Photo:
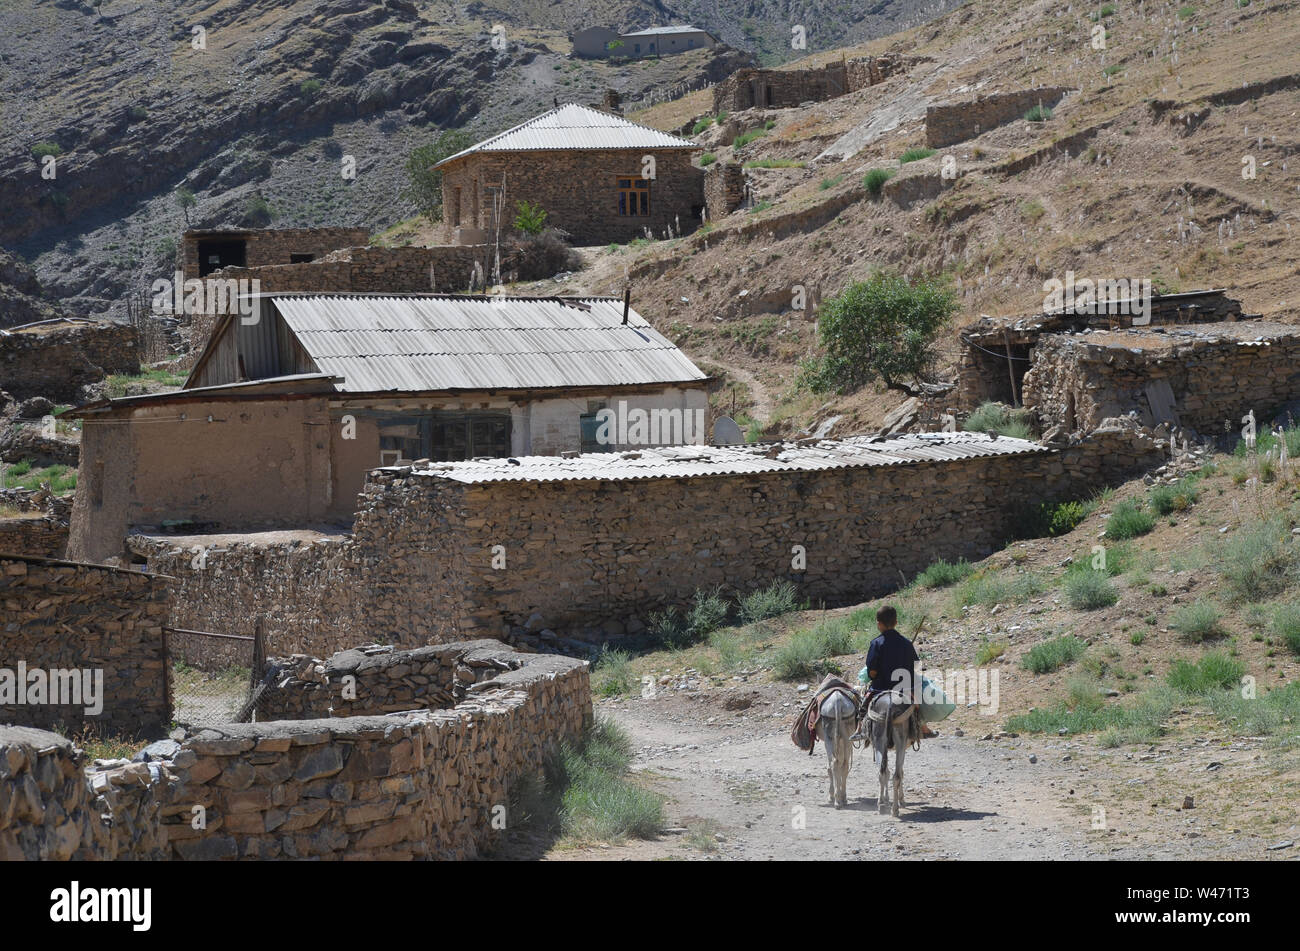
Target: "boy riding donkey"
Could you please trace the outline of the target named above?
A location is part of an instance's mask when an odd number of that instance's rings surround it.
[[[861,708],[864,715],[876,695],[898,689],[909,702],[920,703],[918,682],[914,695],[913,682],[919,668],[919,658],[913,643],[896,630],[897,610],[888,604],[877,611],[877,627],[881,634],[870,643],[866,659],[867,689]],[[938,737],[938,733],[922,722],[922,738]],[[859,732],[854,734],[854,740],[863,738],[859,726]]]

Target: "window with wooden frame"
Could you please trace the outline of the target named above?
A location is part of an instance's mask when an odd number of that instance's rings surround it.
[[[635,217],[648,217],[650,213],[650,180],[642,177],[617,179],[618,203],[618,216]]]

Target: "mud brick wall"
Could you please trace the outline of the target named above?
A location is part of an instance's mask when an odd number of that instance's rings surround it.
[[[442,246],[426,248],[353,248],[336,251],[313,262],[238,268],[230,267],[213,272],[208,278],[258,280],[262,292],[350,292],[417,293],[466,291],[470,286],[477,263],[483,274],[490,273],[493,248],[487,245]],[[482,277],[476,285],[481,289]]]
[[[236,239],[245,241],[245,265],[253,269],[265,265],[288,265],[292,254],[313,254],[320,258],[337,249],[368,245],[371,233],[365,228],[298,228],[222,232],[218,233],[188,232],[182,238],[182,266],[185,279],[199,278],[200,270],[198,243],[204,240]]]
[[[714,163],[705,173],[705,199],[708,219],[713,222],[744,206],[746,185],[743,167],[737,162]]]
[[[1068,87],[1042,87],[1005,93],[994,93],[968,101],[931,106],[927,108],[925,125],[927,146],[939,148],[967,140],[1003,124],[1023,118],[1027,111],[1040,103],[1045,107],[1053,107],[1072,90]]]
[[[33,558],[0,557],[0,668],[16,671],[20,661],[29,669],[102,670],[102,712],[88,716],[83,705],[8,703],[0,706],[0,722],[47,728],[62,724],[72,733],[91,728],[102,735],[159,733],[172,719],[162,627],[168,610],[164,580],[139,572]]]
[[[659,239],[669,228],[686,234],[698,226],[704,202],[702,170],[692,165],[690,148],[648,150],[626,149],[475,154],[444,169],[443,185],[445,239],[450,242],[454,228],[455,189],[460,189],[460,227],[486,229],[492,226],[491,196],[485,187],[506,182],[504,225],[514,220],[516,202],[527,200],[547,211],[546,225],[568,232],[570,243],[581,246],[626,242],[643,236],[647,227]],[[650,184],[649,216],[619,216],[617,179],[640,179],[647,154],[655,158],[655,175]],[[477,215],[473,197],[477,191]]]
[[[1156,350],[1089,344],[1086,337],[1055,335],[1044,337],[1034,349],[1034,366],[1025,378],[1025,403],[1037,409],[1045,428],[1060,425],[1067,431],[1092,429],[1103,419],[1134,412],[1149,425],[1155,424],[1146,396],[1146,384],[1160,379],[1169,382],[1180,424],[1208,437],[1228,432],[1240,433],[1242,417],[1252,409],[1260,425],[1282,404],[1300,398],[1300,332],[1284,326],[1243,323],[1250,331],[1246,339],[1197,339]],[[1256,342],[1255,331],[1265,338]]]
[[[477,684],[474,695],[450,709],[420,709],[400,715],[340,717],[213,725],[147,748],[150,762],[110,763],[83,773],[80,756],[66,739],[42,731],[0,727],[0,858],[55,859],[340,859],[473,858],[489,848],[500,833],[493,825],[494,810],[508,806],[509,784],[527,774],[535,774],[560,742],[578,738],[592,717],[588,670],[584,662],[553,656],[517,654],[502,644],[447,645],[462,663],[491,663],[502,672]],[[401,684],[400,663],[384,665],[391,688]],[[301,681],[290,690],[311,691],[315,685]],[[197,806],[205,822],[194,829]]]
[[[81,386],[102,381],[109,374],[135,374],[139,372],[138,335],[133,326],[109,322],[85,322],[77,321],[44,326],[16,332],[0,333],[0,388],[19,400],[34,396],[43,396],[57,403],[79,402]]]

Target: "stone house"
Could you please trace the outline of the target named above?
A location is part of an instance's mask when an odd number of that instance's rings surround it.
[[[642,30],[619,33],[605,27],[595,26],[576,31],[571,38],[575,55],[587,58],[601,58],[618,57],[639,58],[675,54],[697,49],[711,49],[719,45],[718,39],[708,32],[689,25],[677,26],[653,27]]]
[[[328,228],[213,230],[190,230],[183,233],[181,252],[182,273],[186,280],[205,277],[212,272],[227,267],[254,267],[311,262],[337,249],[366,246],[371,235],[367,228]]]
[[[632,122],[614,114],[575,104],[565,104],[449,157],[435,166],[443,171],[444,238],[456,244],[484,244],[513,221],[518,201],[539,205],[547,213],[546,225],[564,230],[574,245],[620,244],[645,235],[647,229],[656,236],[691,231],[699,224],[704,206],[703,171],[692,164],[692,154],[701,148],[696,143]]]
[[[648,444],[699,441],[707,422],[709,378],[625,302],[614,298],[528,298],[417,295],[261,294],[251,316],[224,316],[181,390],[168,393],[97,401],[70,412],[83,421],[81,470],[68,547],[69,557],[97,561],[122,553],[124,535],[135,526],[169,526],[190,531],[241,531],[313,525],[351,526],[358,494],[371,468],[416,460],[451,461],[487,457],[548,456]],[[608,423],[611,413],[638,421],[653,416],[662,423],[657,432]]]

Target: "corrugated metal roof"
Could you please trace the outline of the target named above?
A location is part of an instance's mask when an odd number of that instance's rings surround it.
[[[701,148],[695,143],[661,131],[631,122],[617,115],[569,103],[535,117],[519,125],[453,155],[436,164],[434,169],[469,155],[482,152],[553,150],[585,150]]]
[[[991,456],[1046,454],[1055,450],[1025,440],[962,432],[911,434],[885,439],[865,436],[842,439],[726,447],[685,445],[612,453],[590,453],[569,457],[539,456],[431,464],[412,470],[412,474],[472,484],[507,481],[614,481],[717,476],[733,474],[825,470],[932,463]]]
[[[699,33],[708,33],[705,30],[689,25],[677,26],[654,27],[632,32],[618,34],[625,37],[659,35],[668,34]]]
[[[457,389],[523,389],[677,383],[703,380],[707,378],[683,353],[631,309],[627,326],[622,324],[622,300],[611,298],[580,299],[442,296],[272,295],[274,306],[321,372],[342,378],[339,392],[426,391]]]

